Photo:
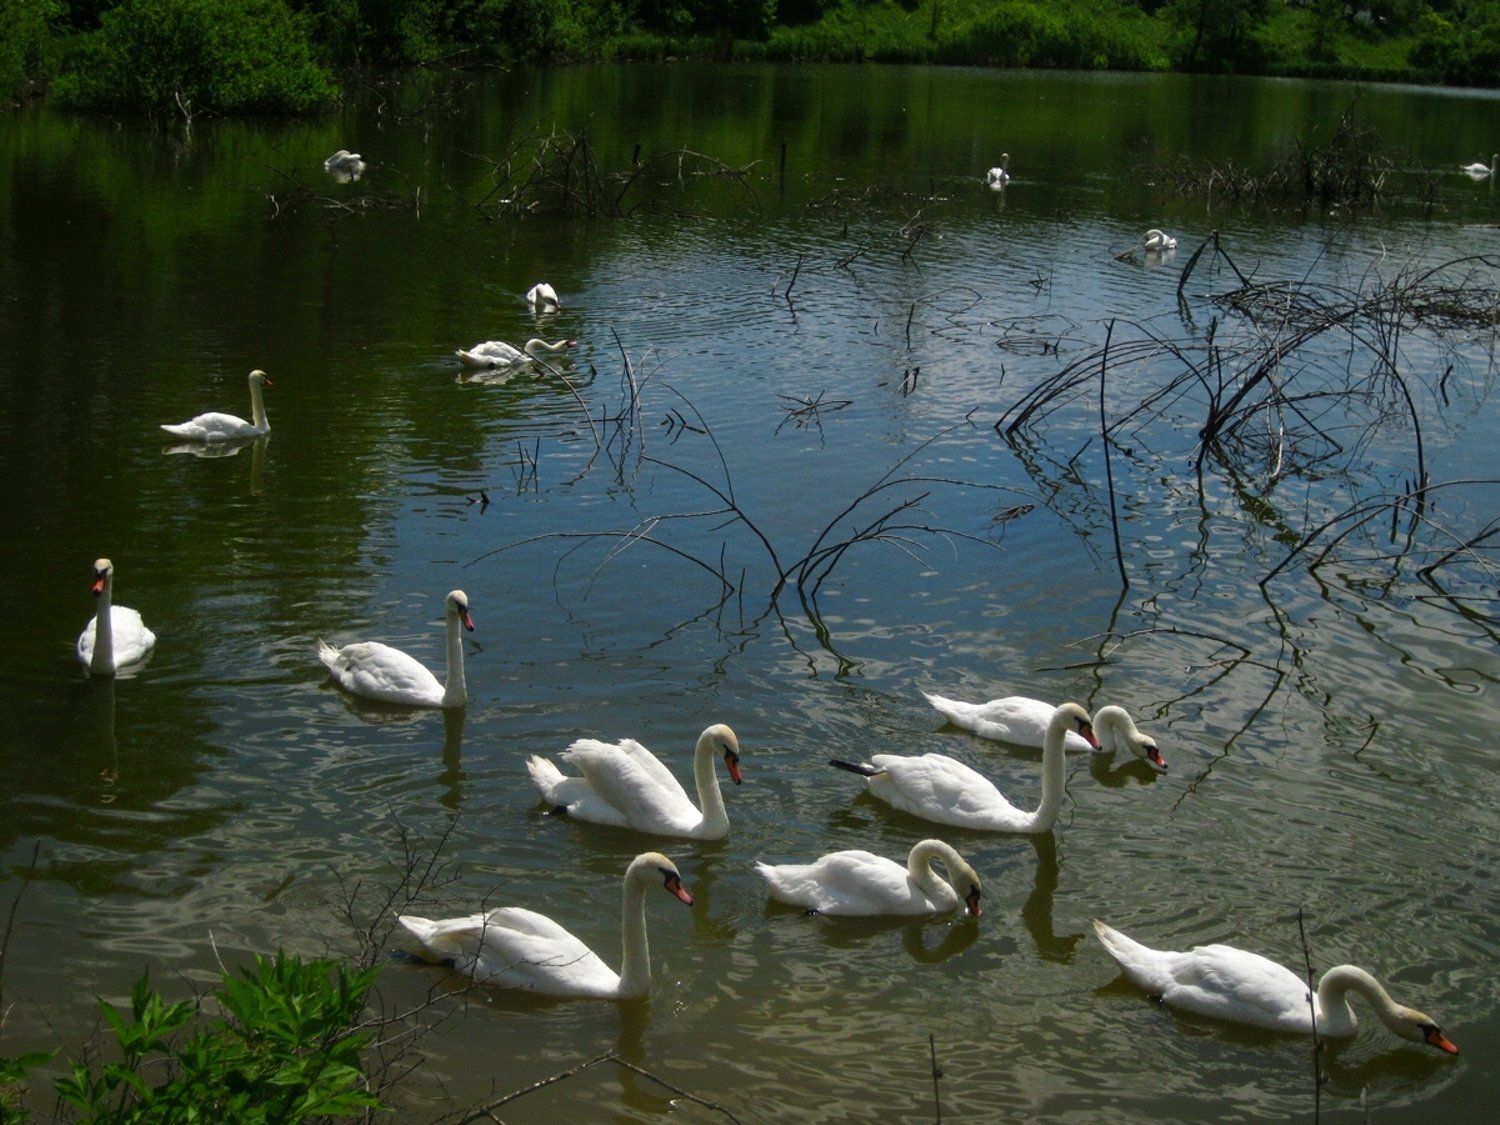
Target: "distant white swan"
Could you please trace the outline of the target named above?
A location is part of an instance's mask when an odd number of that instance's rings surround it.
[[[715,759],[721,755],[733,783],[742,783],[737,736],[729,726],[715,723],[704,730],[697,740],[694,756],[694,776],[698,799],[696,807],[676,777],[650,750],[631,738],[612,744],[592,739],[576,740],[558,756],[580,769],[582,776],[566,776],[550,760],[534,755],[527,759],[528,774],[546,801],[557,809],[579,819],[656,834],[702,839],[721,839],[728,833],[729,821],[715,770]]]
[[[993,187],[1003,187],[1011,178],[1008,171],[1009,153],[1002,153],[999,165],[988,170],[987,175],[987,183]]]
[[[458,627],[473,631],[475,626],[468,610],[468,599],[462,590],[453,590],[446,596],[446,683],[441,683],[429,669],[409,654],[380,642],[357,642],[336,649],[319,639],[318,656],[340,687],[354,694],[384,702],[422,707],[453,708],[464,706],[467,700],[462,637]]]
[[[1147,252],[1161,252],[1177,248],[1177,239],[1158,229],[1152,228],[1145,233],[1142,240],[1142,245]]]
[[[1034,834],[1050,832],[1060,811],[1065,784],[1064,736],[1072,728],[1092,745],[1096,743],[1087,712],[1076,703],[1059,704],[1048,726],[1043,752],[1042,794],[1038,808],[1028,813],[1010,804],[993,783],[973,769],[945,755],[932,753],[911,757],[886,754],[874,755],[868,764],[833,759],[830,764],[866,777],[869,793],[901,810],[934,822],[981,830]]]
[[[544,312],[558,311],[562,307],[556,291],[552,285],[546,282],[540,282],[529,289],[526,295],[526,302],[532,306],[534,311],[539,313]]]
[[[939,839],[926,839],[912,847],[905,865],[861,849],[827,853],[811,864],[756,864],[756,871],[767,881],[772,898],[816,912],[834,916],[873,916],[945,913],[963,907],[970,916],[980,915],[981,882],[979,876],[954,848]],[[944,865],[948,878],[941,878],[931,865],[936,860]]]
[[[78,637],[76,648],[78,658],[94,675],[114,675],[118,670],[140,662],[148,655],[155,643],[156,635],[144,624],[141,614],[134,609],[112,604],[112,587],[113,565],[108,558],[99,558],[94,563],[93,594],[97,600],[95,616],[87,624]]]
[[[1492,155],[1491,164],[1487,166],[1477,162],[1461,166],[1461,170],[1476,178],[1492,175],[1500,165],[1500,153]]]
[[[199,415],[182,424],[161,424],[161,429],[180,438],[193,441],[213,442],[255,437],[268,433],[270,429],[262,397],[262,387],[274,386],[264,371],[257,369],[249,373],[248,379],[252,410],[252,421],[248,422],[237,416],[219,412],[211,412]]]
[[[405,914],[396,920],[417,943],[423,956],[440,961],[452,961],[456,969],[486,983],[561,997],[608,999],[627,999],[646,996],[650,987],[650,960],[643,897],[648,886],[659,885],[689,907],[694,903],[673,862],[661,853],[649,852],[635,856],[624,874],[621,911],[623,955],[618,975],[578,938],[547,916],[519,907],[504,907],[465,917],[435,920]]]
[[[532,338],[520,349],[504,341],[492,340],[479,343],[467,350],[460,349],[455,352],[456,357],[466,366],[478,368],[504,367],[522,364],[564,352],[576,345],[574,340],[561,340],[551,343],[538,338]]]
[[[366,168],[366,163],[359,154],[345,149],[340,149],[324,160],[323,166],[326,172],[351,179],[358,178]]]
[[[1222,944],[1201,945],[1184,952],[1156,950],[1143,945],[1096,919],[1093,925],[1103,945],[1131,981],[1169,1005],[1212,1017],[1284,1032],[1311,1034],[1315,1010],[1317,1034],[1338,1038],[1354,1036],[1358,1021],[1347,997],[1351,991],[1366,997],[1383,1023],[1402,1039],[1424,1042],[1450,1054],[1458,1054],[1458,1048],[1427,1015],[1396,1003],[1370,973],[1354,965],[1340,965],[1325,971],[1310,1002],[1308,982],[1294,972],[1258,954]]]
[[[948,721],[983,738],[1025,746],[1040,747],[1044,745],[1048,725],[1056,709],[1051,703],[1023,696],[1008,696],[981,703],[968,703],[922,692],[925,699]],[[1067,751],[1093,750],[1105,754],[1124,749],[1161,771],[1166,771],[1167,765],[1154,739],[1140,731],[1127,711],[1122,707],[1111,705],[1097,709],[1091,719],[1098,746],[1092,746],[1081,736],[1069,730],[1064,745]]]

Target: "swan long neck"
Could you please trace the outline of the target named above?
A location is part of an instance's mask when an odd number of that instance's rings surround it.
[[[646,996],[650,988],[650,959],[644,903],[647,876],[633,862],[625,877],[622,890],[622,955],[618,993],[623,998]]]
[[[705,834],[722,834],[727,832],[728,824],[727,812],[716,771],[717,748],[710,729],[700,735],[696,747],[694,761],[694,774],[699,806],[703,817]]]
[[[269,425],[263,400],[262,379],[251,378],[250,383],[250,388],[252,411],[252,423],[258,429],[269,432]]]
[[[1350,1034],[1357,1028],[1357,1019],[1348,999],[1349,992],[1360,994],[1368,1000],[1377,1015],[1386,1026],[1399,1031],[1407,1022],[1403,1017],[1404,1009],[1394,1001],[1379,982],[1368,971],[1353,965],[1342,965],[1329,969],[1322,977],[1317,988],[1318,1031],[1332,1035]]]
[[[951,894],[956,894],[959,900],[964,899],[967,889],[959,885],[960,873],[963,869],[963,862],[956,850],[942,840],[920,841],[909,853],[907,868],[910,880],[935,902],[942,903],[950,900]],[[943,861],[947,874],[946,880],[939,875],[932,866],[933,861]]]
[[[550,343],[539,338],[534,338],[527,341],[523,349],[526,354],[535,358],[540,353],[555,354],[566,349],[567,341],[559,341],[555,343]]]
[[[455,607],[449,604],[446,617],[446,657],[447,669],[443,702],[444,707],[457,707],[466,702],[467,697],[460,615]]]
[[[102,590],[98,596],[96,609],[94,646],[90,662],[90,672],[98,674],[109,674],[114,672],[112,617],[112,574],[106,573],[103,580]]]
[[[1065,790],[1065,740],[1068,728],[1068,719],[1056,715],[1048,728],[1043,748],[1042,788],[1040,804],[1030,819],[1029,832],[1048,832],[1056,821],[1060,811]]]

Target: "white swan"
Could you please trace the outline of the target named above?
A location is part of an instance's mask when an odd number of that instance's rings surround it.
[[[1396,1003],[1370,973],[1354,965],[1340,965],[1325,971],[1311,1000],[1307,981],[1281,965],[1255,953],[1220,944],[1195,947],[1185,952],[1156,950],[1143,945],[1096,919],[1093,924],[1102,943],[1130,980],[1170,1005],[1208,1016],[1285,1032],[1311,1034],[1315,1008],[1317,1034],[1344,1038],[1357,1033],[1357,1018],[1347,999],[1350,992],[1361,994],[1370,1002],[1381,1021],[1402,1039],[1427,1043],[1453,1055],[1459,1050],[1427,1015]]]
[[[677,779],[651,751],[630,738],[613,745],[592,739],[575,740],[559,757],[581,769],[582,776],[566,776],[549,760],[533,754],[526,763],[532,782],[552,806],[580,819],[656,834],[702,839],[719,839],[727,835],[729,822],[715,771],[714,758],[721,755],[733,782],[740,785],[739,746],[734,730],[722,723],[707,727],[698,737],[694,758],[694,775],[699,804],[695,806]]]
[[[622,963],[618,975],[569,931],[546,916],[520,907],[500,908],[466,917],[435,920],[403,914],[396,920],[420,945],[423,954],[435,960],[453,961],[457,969],[487,983],[554,996],[607,999],[629,999],[647,995],[650,985],[650,963],[644,904],[645,888],[659,884],[689,907],[694,903],[672,861],[660,853],[646,852],[635,857],[624,875],[622,899]]]
[[[554,287],[546,282],[539,282],[526,292],[526,300],[537,313],[556,311],[561,310],[561,303]]]
[[[551,343],[538,338],[531,338],[520,350],[505,341],[492,340],[479,343],[467,350],[459,349],[454,354],[465,366],[481,368],[503,367],[528,363],[548,355],[555,355],[576,346],[574,340],[561,340]]]
[[[134,609],[112,604],[112,587],[113,565],[108,558],[99,558],[94,563],[93,593],[97,600],[95,617],[90,620],[79,635],[76,647],[78,658],[94,675],[114,675],[117,670],[138,663],[148,655],[156,641],[155,635],[144,623],[140,613]]]
[[[357,178],[362,174],[366,167],[366,163],[359,154],[345,149],[340,149],[325,159],[323,164],[324,170],[342,178],[352,179]]]
[[[992,187],[1002,187],[1011,179],[1008,169],[1009,153],[1002,153],[999,165],[988,170],[987,175],[987,183]]]
[[[1177,239],[1156,228],[1152,228],[1144,234],[1142,241],[1143,248],[1149,252],[1162,252],[1177,248]]]
[[[462,637],[459,629],[460,623],[469,631],[475,630],[466,595],[460,590],[453,590],[446,596],[446,684],[439,682],[435,675],[418,660],[404,652],[380,642],[357,642],[335,649],[320,638],[318,642],[318,656],[339,686],[354,694],[385,702],[425,707],[455,708],[464,706],[467,700]]]
[[[1483,177],[1493,174],[1496,168],[1500,168],[1500,152],[1492,156],[1492,160],[1489,166],[1477,162],[1461,166],[1461,170],[1475,177]]]
[[[1057,708],[1044,701],[1022,696],[1007,696],[976,705],[922,692],[925,699],[951,723],[986,739],[1033,747],[1044,746],[1047,727]],[[1106,754],[1123,748],[1160,771],[1166,771],[1167,765],[1154,739],[1139,730],[1133,719],[1123,707],[1110,705],[1096,710],[1090,722],[1099,745],[1091,746],[1081,735],[1068,731],[1063,748],[1069,751],[1095,750]]]
[[[264,371],[257,369],[251,371],[248,377],[253,420],[248,422],[238,416],[217,412],[204,413],[182,424],[161,424],[161,429],[180,438],[195,441],[213,442],[255,437],[269,433],[270,428],[263,402],[262,386],[274,386]]]
[[[1028,813],[1011,805],[988,778],[953,758],[933,753],[912,757],[883,754],[873,756],[871,764],[858,764],[836,759],[829,764],[866,776],[869,792],[896,808],[934,822],[974,829],[1034,834],[1050,832],[1060,811],[1065,782],[1064,736],[1071,727],[1093,744],[1094,738],[1087,712],[1076,703],[1059,704],[1048,726],[1043,753],[1042,795],[1038,809]]]
[[[938,839],[927,839],[916,844],[910,851],[906,865],[861,849],[827,853],[811,864],[756,864],[756,871],[767,881],[772,898],[822,914],[852,916],[943,914],[963,906],[970,916],[980,915],[981,882],[978,875],[953,847]],[[940,860],[948,872],[946,880],[938,875],[931,864]]]

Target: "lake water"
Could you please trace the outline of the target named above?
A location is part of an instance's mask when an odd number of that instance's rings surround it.
[[[393,961],[378,986],[388,1013],[424,1003],[423,1063],[396,1094],[406,1120],[432,1120],[610,1051],[747,1121],[931,1121],[935,1050],[943,1120],[1170,1121],[1310,1118],[1314,1093],[1308,1042],[1171,1014],[1121,980],[1089,928],[1097,916],[1156,946],[1228,941],[1301,966],[1300,909],[1314,966],[1361,962],[1459,1042],[1458,1059],[1396,1040],[1375,1021],[1325,1054],[1329,1119],[1490,1121],[1500,1053],[1500,792],[1492,744],[1497,705],[1494,340],[1483,319],[1454,322],[1443,294],[1494,295],[1500,192],[1457,171],[1494,151],[1495,94],[1288,82],[911,69],[676,65],[476,73],[465,85],[369,89],[327,122],[148,125],[30,113],[0,120],[0,461],[6,496],[0,767],[5,910],[19,899],[3,962],[4,1053],[86,1043],[97,997],[123,1003],[140,971],[176,996],[261,952],[357,955],[357,927],[383,932],[410,854],[440,866],[411,909],[436,916],[510,903],[546,911],[619,963],[618,880],[630,855],[658,846],[678,861],[696,906],[648,897],[655,985],[648,1003],[542,1003]],[[1015,693],[1129,707],[1171,762],[1164,776],[1122,758],[1071,759],[1062,820],[1041,838],[939,830],[874,802],[827,758],[942,751],[985,771],[1021,805],[1035,803],[1040,756],[946,728],[918,691],[975,699]],[[722,720],[740,734],[746,783],[726,793],[732,832],[722,843],[662,840],[546,816],[523,765],[582,736],[641,738],[685,778],[697,732]],[[769,906],[753,865],[860,847],[896,857],[935,833],[965,852],[986,882],[978,921],[832,921]],[[1349,107],[1393,163],[1374,213],[1179,194],[1172,168],[1267,168],[1300,144],[1321,148]],[[330,686],[315,641],[387,640],[441,668],[443,594],[465,589],[478,628],[464,638],[471,702],[452,715],[362,706]],[[631,1072],[603,1065],[505,1106],[506,1121],[724,1119]],[[116,563],[115,600],[141,610],[159,642],[137,675],[91,682],[72,655],[99,555]],[[248,414],[246,372],[267,370],[271,436],[224,458],[171,452],[158,426],[213,408]],[[463,379],[454,348],[537,335],[578,341],[571,367],[499,380]],[[1249,397],[1240,429],[1200,459],[1198,430],[1252,370],[1282,398]],[[996,423],[1069,371],[1078,383],[1010,439]],[[1417,433],[1431,493],[1420,520],[1388,503],[1417,477]],[[340,146],[371,162],[361,180],[338,184],[320,166]],[[563,311],[536,318],[521,295],[544,277],[562,293]],[[1313,296],[1339,326],[1293,348]],[[1177,235],[1175,254],[1129,253],[1148,226]],[[1420,318],[1369,298],[1405,285]],[[1002,194],[983,183],[1004,150],[1014,179]],[[1264,300],[1233,304],[1239,268]]]

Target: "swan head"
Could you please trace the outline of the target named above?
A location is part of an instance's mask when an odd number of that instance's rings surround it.
[[[1140,731],[1129,714],[1124,708],[1112,705],[1101,708],[1094,713],[1093,724],[1096,732],[1103,731],[1111,749],[1118,749],[1121,743],[1133,754],[1159,772],[1165,772],[1168,767],[1154,738]]]
[[[546,282],[539,282],[528,291],[527,299],[537,311],[551,311],[562,310],[560,300],[553,286]]]
[[[693,898],[684,885],[677,867],[667,856],[658,852],[647,852],[639,855],[632,861],[628,873],[631,877],[644,883],[654,883],[659,877],[665,890],[690,907],[694,904]]]
[[[265,371],[259,369],[255,369],[250,372],[248,380],[252,386],[259,385],[270,387],[274,385]]]
[[[1057,707],[1049,723],[1048,735],[1050,741],[1053,730],[1059,730],[1064,733],[1069,729],[1076,731],[1093,749],[1100,750],[1100,743],[1096,736],[1087,711],[1077,703],[1065,702]]]
[[[1420,1011],[1401,1005],[1396,1005],[1394,1017],[1386,1022],[1393,1032],[1404,1039],[1416,1042],[1423,1042],[1451,1055],[1459,1055],[1459,1047],[1445,1036],[1436,1022]]]
[[[112,562],[107,558],[101,558],[95,560],[93,565],[94,576],[91,588],[93,594],[97,597],[102,594],[112,575],[113,569]]]
[[[456,616],[462,623],[467,631],[473,632],[475,627],[469,612],[467,595],[461,590],[452,590],[446,598],[447,613],[451,616]]]
[[[742,783],[742,776],[739,766],[740,757],[738,740],[734,731],[727,724],[715,724],[703,730],[698,743],[699,747],[706,745],[722,756],[731,779],[736,786]]]

